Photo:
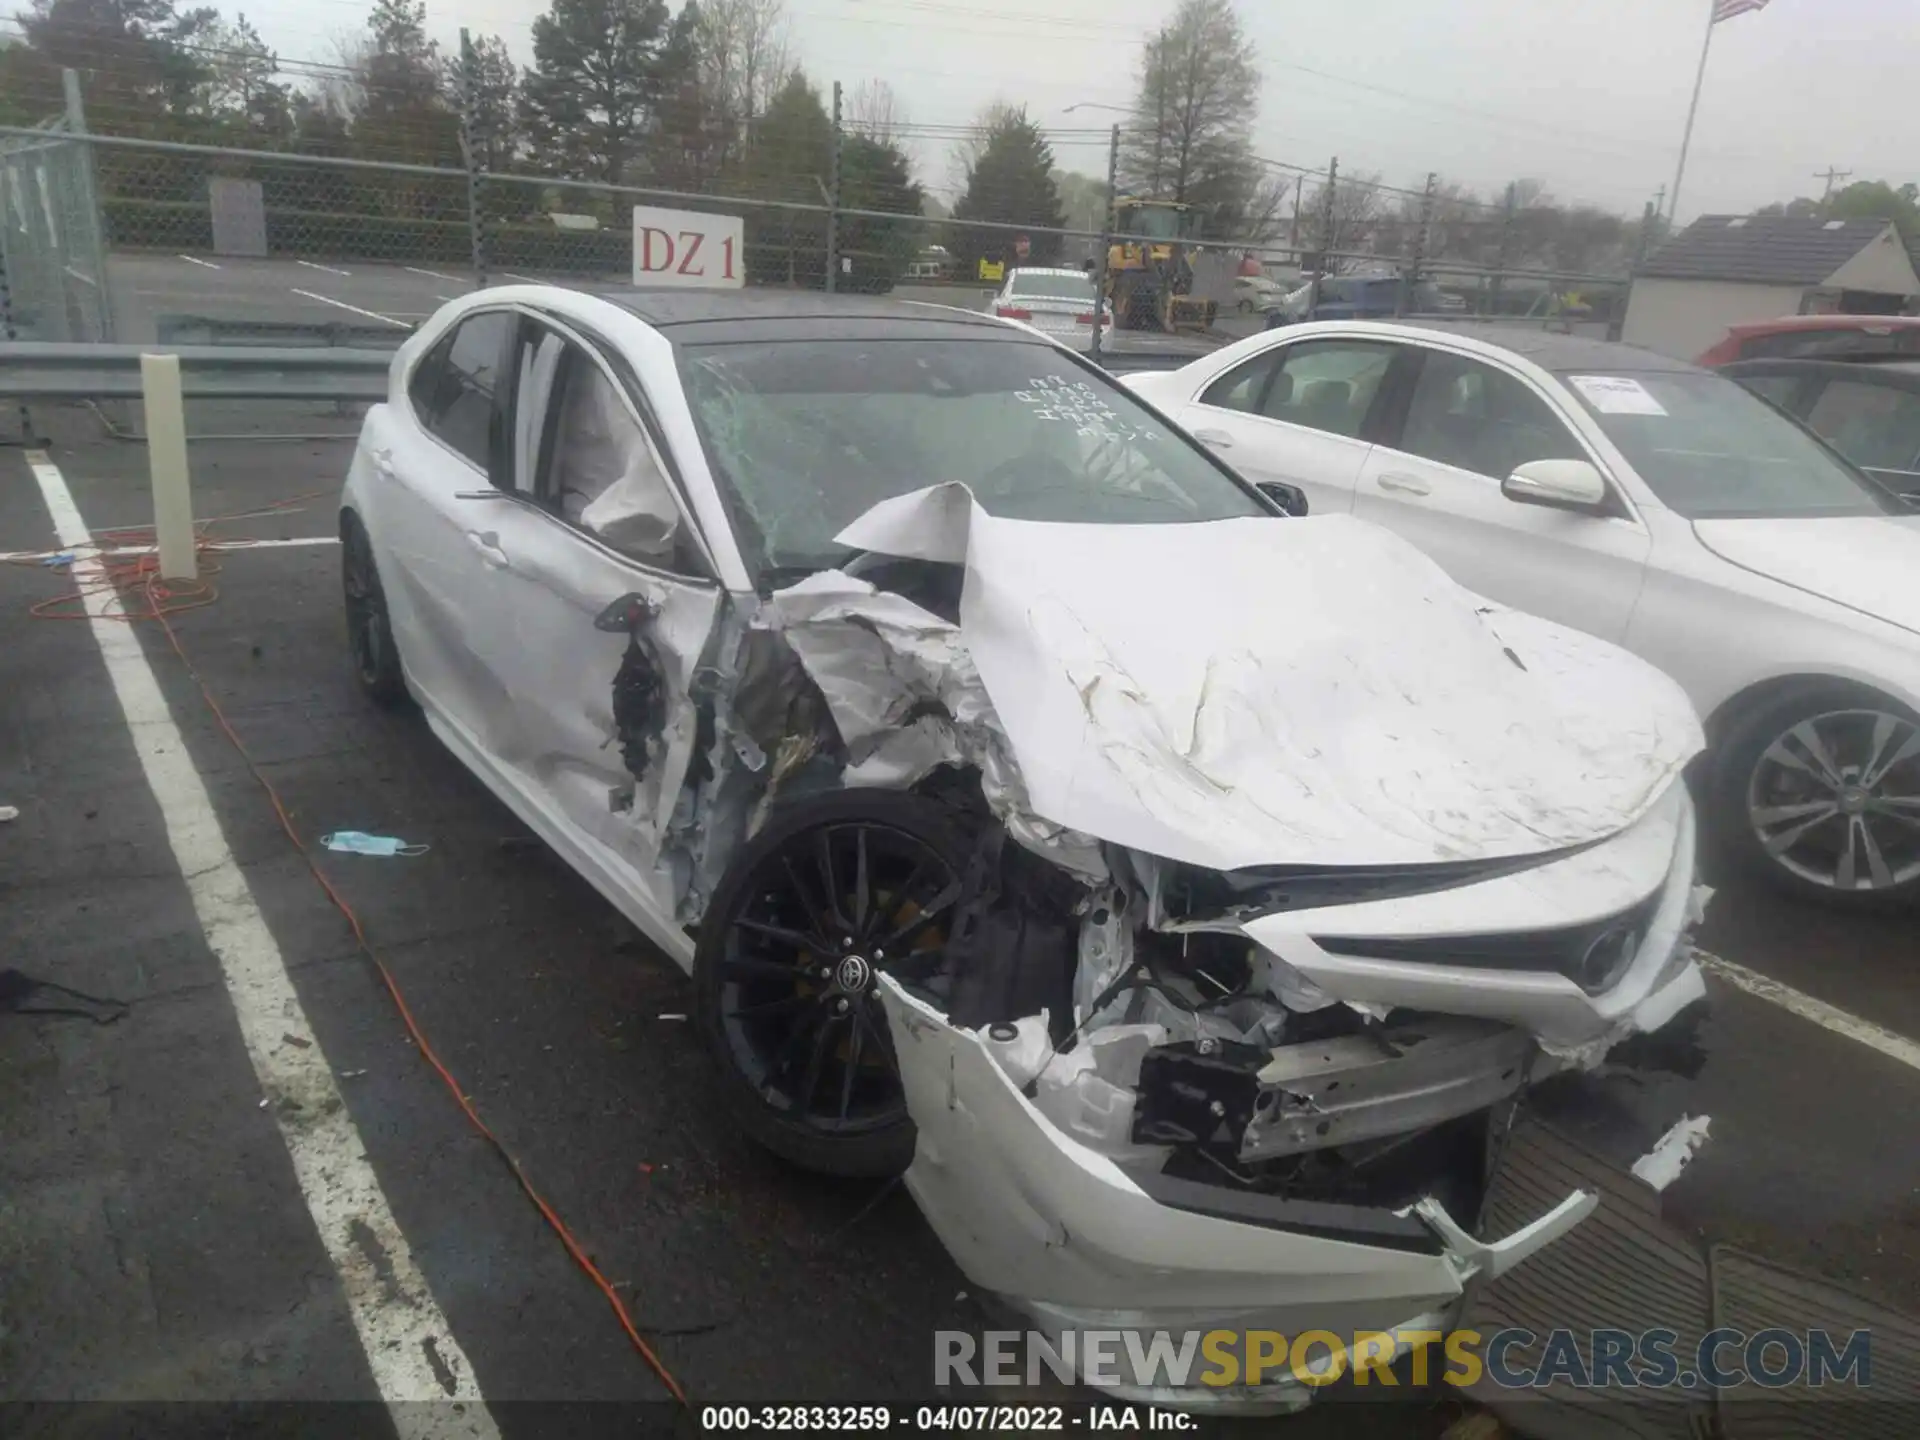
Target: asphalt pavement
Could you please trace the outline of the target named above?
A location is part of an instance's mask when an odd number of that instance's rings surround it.
[[[197,675],[398,981],[416,1018],[460,1086],[627,1305],[672,1376],[699,1402],[927,1400],[936,1329],[981,1330],[983,1312],[902,1191],[813,1179],[772,1161],[719,1119],[708,1066],[689,1033],[687,981],[514,819],[413,717],[373,711],[354,688],[343,642],[333,504],[350,450],[344,441],[245,440],[194,445],[196,512],[262,544],[219,554],[215,600],[174,620],[185,660],[153,624],[131,625],[132,650],[85,622],[34,616],[66,579],[31,562],[0,569],[0,801],[21,811],[0,833],[7,966],[127,1007],[118,1017],[0,1015],[0,1401],[377,1400],[397,1364],[386,1315],[440,1386],[509,1435],[547,1428],[531,1401],[660,1400],[667,1393],[589,1280],[411,1042],[392,1001],[200,691]],[[1730,876],[1721,881],[1700,939],[1747,987],[1712,978],[1714,1010],[1689,1108],[1713,1116],[1712,1143],[1663,1198],[1666,1219],[1704,1243],[1731,1242],[1920,1312],[1920,1150],[1905,1137],[1920,1094],[1920,950],[1912,916],[1852,918],[1787,903]],[[144,449],[107,438],[85,411],[36,411],[78,522],[95,531],[148,519]],[[368,1176],[390,1225],[324,1231],[299,1156],[329,1124],[348,1141],[328,1162]],[[47,486],[20,449],[0,449],[0,550],[40,551],[58,543]],[[299,286],[401,321],[439,281],[348,275]],[[1443,1415],[1327,1409],[1288,1434],[1432,1434]],[[316,406],[304,413],[199,413],[194,430],[299,436],[344,425]],[[318,850],[317,837],[346,828],[399,837],[425,852],[384,859]],[[265,1019],[247,967],[269,952],[281,960],[292,995]],[[232,895],[208,897],[229,862],[261,925],[235,940]],[[317,1107],[264,1081],[323,1057]],[[126,677],[146,670],[159,702],[130,707]],[[269,295],[268,279],[230,287],[208,274],[229,302]],[[211,833],[229,860],[188,869]],[[1762,998],[1751,976],[1792,987]]]

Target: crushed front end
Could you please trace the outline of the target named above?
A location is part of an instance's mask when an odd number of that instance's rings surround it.
[[[911,967],[873,951],[814,960],[807,1003],[860,1004],[842,974],[871,975],[915,1138],[906,1183],[965,1275],[1047,1332],[1331,1331],[1342,1335],[1446,1329],[1470,1284],[1517,1264],[1579,1223],[1599,1202],[1577,1189],[1512,1235],[1480,1236],[1482,1203],[1517,1109],[1537,1081],[1599,1066],[1621,1041],[1667,1025],[1704,996],[1686,935],[1704,900],[1694,884],[1695,816],[1680,771],[1703,742],[1690,707],[1672,683],[1606,644],[1478,602],[1393,536],[1343,520],[1092,527],[995,520],[950,485],[883,503],[840,537],[860,558],[777,591],[728,627],[703,705],[701,764],[669,827],[681,916],[697,922],[733,860],[777,817],[853,791],[908,791],[934,802],[966,846],[949,885],[889,921],[919,936]],[[1288,1408],[1311,1393],[1297,1380],[1170,1393],[1158,1374],[1134,1374],[1115,1394],[1191,1407]],[[783,919],[756,928],[815,946]],[[1324,605],[1343,585],[1354,606]]]

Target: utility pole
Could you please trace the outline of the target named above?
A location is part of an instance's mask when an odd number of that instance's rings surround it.
[[[1107,301],[1112,233],[1116,222],[1117,176],[1122,128],[1116,123],[1112,128],[1107,179],[1107,201],[1099,245],[1095,303],[1090,352],[1090,356],[1097,365],[1100,353],[1102,326]],[[1115,324],[1119,323],[1117,305],[1114,312]]]
[[[1334,156],[1329,165],[1318,248],[1319,256],[1310,285],[1306,318],[1311,319],[1318,305],[1323,274],[1334,264],[1331,257],[1335,236],[1338,160]]]
[[[460,60],[459,76],[460,142],[467,172],[467,200],[471,247],[471,264],[476,288],[484,288],[488,285],[481,177],[483,144],[475,126],[476,55],[467,29],[462,27],[459,34]]]
[[[1814,177],[1826,181],[1821,201],[1821,207],[1823,214],[1829,206],[1836,181],[1850,179],[1853,172],[1840,170],[1830,165],[1826,172],[1815,172]]]
[[[836,292],[839,266],[838,247],[838,212],[840,200],[842,156],[842,84],[837,79],[833,86],[832,131],[826,235],[826,265],[825,288],[828,293]]]
[[[1293,261],[1296,265],[1300,259],[1299,244],[1299,221],[1303,197],[1304,171],[1296,179],[1295,193],[1289,232],[1289,242]]]
[[[1413,247],[1400,289],[1400,307],[1397,313],[1402,315],[1416,308],[1421,271],[1430,242],[1430,235],[1437,188],[1437,173],[1430,172],[1426,179],[1421,199],[1418,221],[1413,240]]]
[[[1517,209],[1518,192],[1516,182],[1509,182],[1505,190],[1503,212],[1488,297],[1489,313],[1496,316],[1501,313],[1504,272],[1511,259],[1510,249]]]

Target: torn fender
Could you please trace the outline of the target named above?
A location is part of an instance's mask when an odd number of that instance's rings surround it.
[[[965,566],[958,628],[1037,816],[1063,829],[1208,868],[1417,864],[1529,854],[1588,843],[1628,827],[1665,792],[1705,740],[1691,705],[1672,680],[1616,647],[1488,604],[1461,588],[1422,553],[1389,532],[1345,516],[1147,525],[1044,523],[990,517],[962,486],[949,483],[880,503],[836,537],[849,547]]]

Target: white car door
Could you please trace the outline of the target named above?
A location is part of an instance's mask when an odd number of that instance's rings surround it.
[[[512,310],[481,310],[462,319],[414,367],[405,401],[375,407],[357,461],[373,466],[379,482],[362,488],[363,519],[374,541],[394,633],[410,684],[429,710],[478,735],[503,711],[504,696],[475,648],[477,612],[490,598],[493,556],[484,543],[495,476],[507,462],[502,419],[509,343],[518,320]]]
[[[489,508],[484,526],[493,568],[484,626],[474,643],[510,709],[490,730],[490,761],[532,810],[527,819],[631,915],[635,894],[646,898],[654,920],[672,916],[676,897],[655,861],[696,749],[698,722],[691,690],[725,599],[656,438],[643,419],[644,401],[596,343],[547,319],[522,318],[514,343],[515,389],[507,423],[511,459],[501,500]]]
[[[1610,479],[1610,514],[1595,514],[1517,502],[1502,494],[1502,480],[1520,465],[1537,459],[1595,459],[1551,401],[1524,378],[1478,359],[1442,350],[1409,345],[1408,360],[1419,367],[1410,387],[1395,386],[1407,399],[1403,415],[1389,415],[1357,485],[1354,514],[1399,532],[1439,562],[1457,582],[1491,599],[1611,640],[1623,640],[1640,593],[1651,544],[1646,527]]]
[[[1351,511],[1355,486],[1372,446],[1364,437],[1395,349],[1380,341],[1333,337],[1300,341],[1266,350],[1217,377],[1175,415],[1185,428],[1251,482],[1276,481],[1294,486],[1306,493],[1311,514]]]

